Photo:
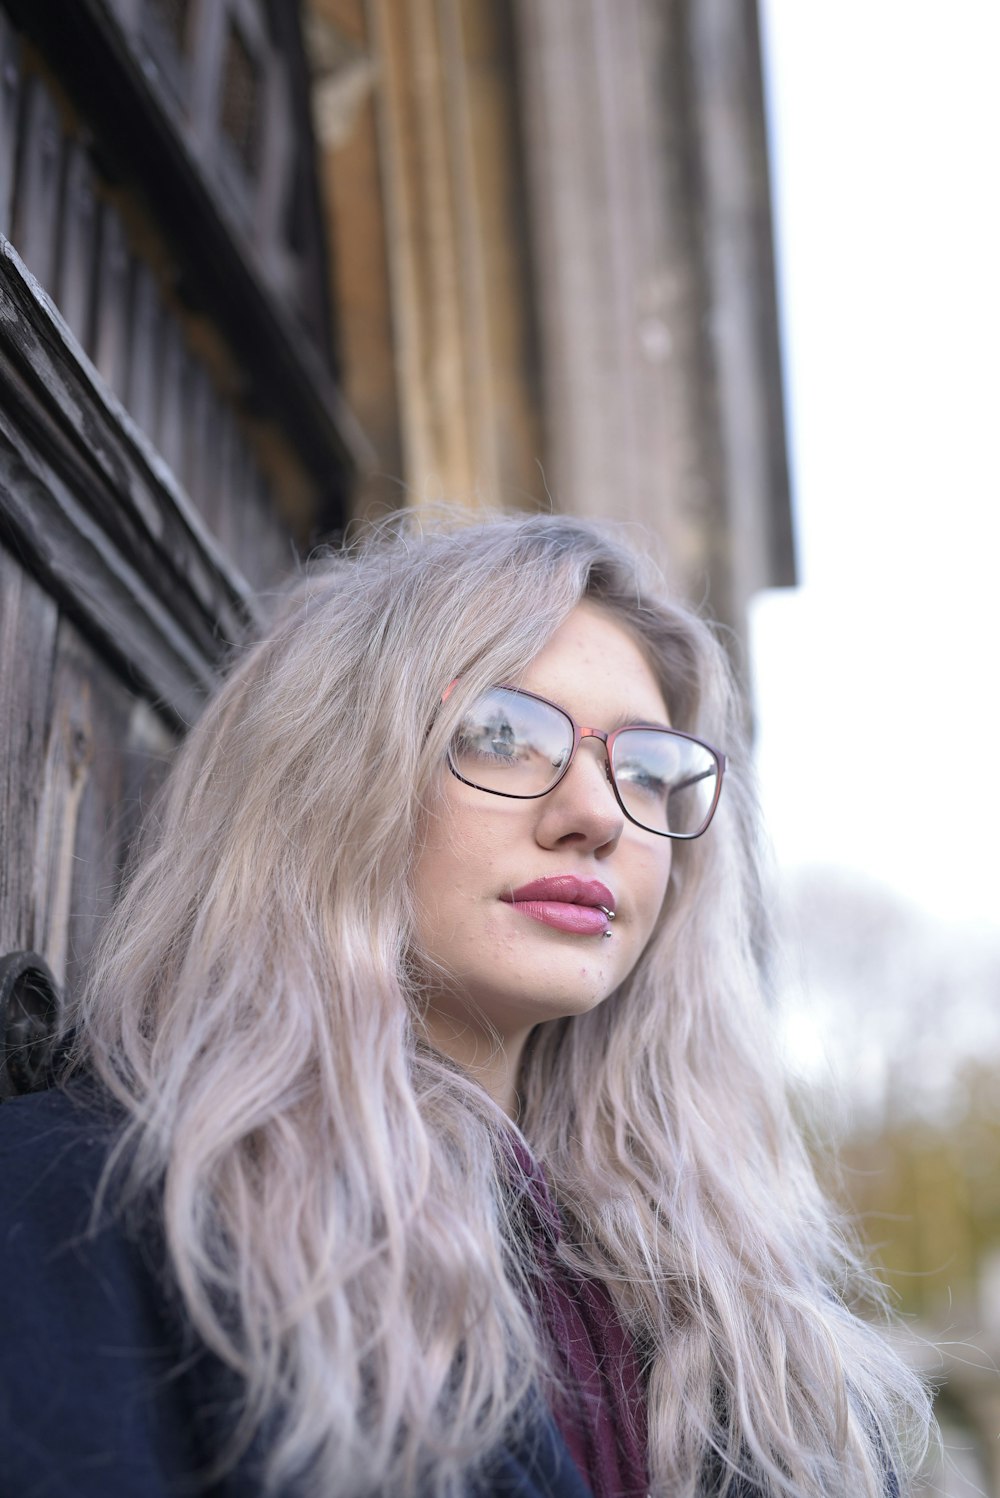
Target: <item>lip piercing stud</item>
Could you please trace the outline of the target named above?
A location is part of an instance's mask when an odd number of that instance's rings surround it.
[[[606,916],[610,922],[615,919],[615,912],[602,905],[598,907]]]
[[[612,935],[610,928],[602,933],[603,938],[610,939]]]

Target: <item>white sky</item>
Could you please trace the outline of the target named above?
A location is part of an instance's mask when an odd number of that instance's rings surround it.
[[[760,595],[751,618],[765,808],[781,864],[826,863],[858,867],[946,920],[997,921],[1000,906],[1000,452],[1000,86],[1000,2],[987,0],[762,0],[785,365],[801,588]]]

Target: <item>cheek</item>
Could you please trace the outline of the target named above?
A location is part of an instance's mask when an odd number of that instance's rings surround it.
[[[666,848],[655,847],[649,850],[636,883],[638,897],[637,908],[644,931],[644,937],[648,937],[656,925],[666,897],[672,865],[673,846],[665,840]]]
[[[414,883],[418,898],[440,896],[468,884],[489,860],[488,840],[475,813],[461,804],[455,805],[448,797],[442,797],[438,807],[426,817],[422,832],[422,838],[414,869]]]
[[[485,885],[489,882],[495,857],[494,840],[478,808],[466,806],[445,794],[433,812],[428,813],[422,831],[421,843],[413,866],[414,901],[417,917],[417,936],[426,950],[442,956],[441,948],[462,942],[464,933],[472,927],[482,903]]]

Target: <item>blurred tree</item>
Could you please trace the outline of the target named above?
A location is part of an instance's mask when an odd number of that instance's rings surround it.
[[[796,1104],[816,1148],[821,1176],[854,1217],[896,1303],[916,1334],[911,1352],[945,1388],[946,1429],[964,1432],[954,1452],[943,1451],[933,1490],[951,1495],[976,1492],[975,1481],[1000,1494],[1000,1376],[1000,1004],[1000,944],[995,933],[946,926],[908,905],[889,890],[833,869],[809,869],[788,880],[779,909],[786,954],[778,979],[787,1046],[797,1075]]]

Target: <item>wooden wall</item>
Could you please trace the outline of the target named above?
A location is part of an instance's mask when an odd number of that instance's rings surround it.
[[[0,794],[0,955],[31,951],[46,961],[61,995],[72,993],[118,886],[128,845],[177,735],[199,711],[227,642],[240,636],[253,617],[252,591],[162,459],[118,404],[12,246],[0,242],[0,762],[4,768]],[[0,1097],[14,1088],[2,1052],[4,1014],[0,1013]]]
[[[118,888],[129,845],[152,792],[161,777],[173,739],[166,725],[140,694],[131,690],[103,661],[79,629],[7,549],[0,546],[0,764],[4,765],[0,800],[0,949],[4,953],[31,951],[44,958],[62,995],[73,993],[105,915]],[[0,1065],[0,1099],[14,1090],[5,1065]]]
[[[682,593],[743,637],[749,598],[758,589],[795,581],[778,341],[760,53],[755,4],[722,0],[517,0],[527,175],[539,311],[549,479],[557,507],[640,522],[660,538],[670,574]]]
[[[198,714],[230,644],[254,629],[255,595],[294,568],[303,550],[344,524],[348,475],[369,449],[335,381],[324,226],[319,220],[305,67],[295,7],[276,7],[267,28],[250,0],[196,0],[171,10],[151,0],[82,0],[68,11],[54,0],[5,0],[0,7],[0,765],[0,1097],[45,1080],[34,1040],[51,1019],[51,998],[73,994],[120,882],[129,844],[178,738]],[[235,54],[242,70],[235,82],[225,75]],[[215,51],[194,45],[211,33]]]
[[[275,440],[273,425],[254,411],[244,372],[209,310],[200,305],[187,268],[161,230],[145,200],[111,171],[87,124],[41,51],[0,12],[0,74],[4,79],[4,128],[0,140],[0,232],[14,244],[28,269],[56,305],[86,356],[179,481],[211,530],[246,577],[260,583],[288,564],[287,523],[280,510],[296,515],[308,507],[309,480],[292,452]]]
[[[335,297],[345,359],[345,390],[375,446],[376,459],[357,496],[361,508],[444,499],[469,505],[536,506],[545,502],[542,423],[520,132],[513,12],[508,0],[309,0],[332,242]]]
[[[378,431],[384,496],[396,497],[543,507],[640,523],[655,536],[679,592],[730,626],[737,654],[753,592],[795,580],[775,297],[764,110],[755,4],[717,0],[308,0],[326,49],[320,85],[331,107],[326,148],[337,301],[345,343],[362,357],[344,368],[370,431]],[[357,223],[364,225],[364,251],[353,242]]]

